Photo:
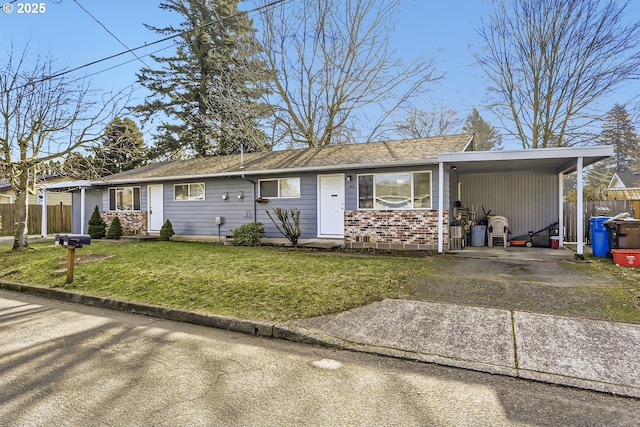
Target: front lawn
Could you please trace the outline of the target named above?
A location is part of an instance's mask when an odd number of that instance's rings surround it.
[[[82,293],[163,306],[210,314],[217,314],[249,319],[281,321],[296,318],[303,318],[347,310],[386,298],[398,298],[405,295],[404,282],[424,266],[424,259],[416,257],[316,251],[312,250],[271,247],[240,247],[190,242],[157,242],[93,241],[91,245],[76,250],[76,264],[73,284],[65,284],[67,250],[52,243],[33,243],[28,251],[12,252],[9,247],[0,247],[0,281],[60,288]]]

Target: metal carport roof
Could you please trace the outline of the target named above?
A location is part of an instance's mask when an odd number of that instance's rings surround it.
[[[561,175],[579,171],[577,185],[578,215],[582,216],[583,190],[583,183],[582,174],[583,168],[610,157],[614,155],[614,146],[607,145],[605,146],[581,147],[572,147],[520,150],[472,151],[468,152],[440,153],[437,157],[439,165],[439,182],[442,187],[445,167],[454,168],[461,174],[488,173],[501,173],[527,171],[541,171]],[[439,193],[439,202],[438,252],[443,252],[443,188],[441,187]],[[577,255],[583,256],[583,240],[578,238]],[[581,221],[577,221],[579,237],[584,234]],[[562,203],[559,202],[560,208],[559,218],[562,218]],[[560,198],[562,198],[562,180],[560,180]],[[560,229],[564,225],[560,221]]]

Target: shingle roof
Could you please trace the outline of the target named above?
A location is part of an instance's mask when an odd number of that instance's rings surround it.
[[[616,174],[625,186],[627,188],[640,188],[640,174],[636,173],[626,172],[616,172]]]
[[[154,164],[102,178],[100,181],[111,183],[125,183],[151,181],[166,179],[200,177],[266,174],[319,170],[357,169],[398,165],[429,164],[437,163],[437,154],[447,152],[461,152],[467,148],[472,137],[471,133],[439,137],[334,146],[328,147],[253,153],[241,155],[217,156]]]

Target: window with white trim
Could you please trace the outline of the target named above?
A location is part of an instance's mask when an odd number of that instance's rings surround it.
[[[273,179],[259,180],[259,195],[263,198],[300,198],[300,180],[299,176],[294,178],[283,178]]]
[[[174,200],[179,201],[194,201],[205,200],[205,183],[204,182],[200,183],[174,184]]]
[[[140,187],[116,187],[108,189],[109,197],[109,211],[139,211],[141,203]]]
[[[431,209],[431,171],[421,171],[419,172],[405,172],[368,174],[358,175],[358,209],[383,209],[387,210],[400,209]]]

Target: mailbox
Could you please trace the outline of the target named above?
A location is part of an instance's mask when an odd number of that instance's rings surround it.
[[[91,245],[91,235],[75,234],[72,235],[55,235],[55,244],[66,246],[70,246],[80,248],[85,245]]]

